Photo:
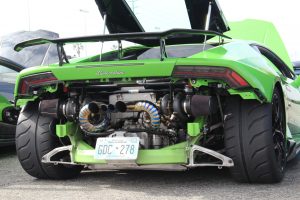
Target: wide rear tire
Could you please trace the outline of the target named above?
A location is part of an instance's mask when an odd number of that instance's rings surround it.
[[[240,182],[261,183],[274,183],[279,182],[283,179],[286,163],[286,148],[285,119],[283,103],[279,90],[275,88],[272,104],[261,103],[254,100],[243,100],[239,97],[230,97],[226,99],[225,118],[225,143],[226,153],[234,162],[234,166],[231,170],[231,173],[234,179]],[[275,117],[277,118],[280,114],[280,119],[276,121]]]
[[[28,103],[25,107],[20,114],[17,125],[16,132],[16,149],[19,161],[24,170],[30,175],[37,178],[42,179],[68,179],[73,178],[79,175],[82,169],[82,166],[71,166],[61,165],[45,164],[41,162],[42,157],[49,152],[54,149],[62,145],[59,140],[59,139],[55,134],[55,120],[49,117],[41,116],[38,111],[38,103]]]

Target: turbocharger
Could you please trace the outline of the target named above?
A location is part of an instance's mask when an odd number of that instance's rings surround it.
[[[207,116],[214,113],[218,110],[218,105],[216,97],[212,96],[198,95],[187,95],[183,93],[177,93],[174,98],[172,103],[170,98],[169,94],[168,94],[163,97],[160,105],[161,111],[164,115],[170,115],[171,113],[175,113],[176,115],[181,121],[186,122],[193,118],[196,118],[202,116]]]

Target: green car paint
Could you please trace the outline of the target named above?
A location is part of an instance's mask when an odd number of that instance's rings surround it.
[[[128,83],[135,78],[141,79],[155,77],[172,77],[175,66],[193,66],[201,68],[206,66],[223,67],[233,70],[242,77],[249,83],[250,87],[242,89],[227,88],[228,93],[232,95],[238,95],[245,99],[255,99],[267,103],[271,102],[275,85],[279,84],[285,92],[284,85],[284,80],[276,67],[261,56],[250,44],[256,43],[271,48],[291,69],[291,63],[282,41],[279,37],[273,26],[269,23],[251,20],[238,23],[233,23],[228,35],[236,39],[244,39],[242,40],[228,40],[223,44],[214,47],[186,58],[167,58],[162,61],[160,59],[107,61],[97,62],[90,62],[98,55],[80,60],[73,61],[69,64],[44,66],[35,67],[24,70],[18,76],[15,89],[15,95],[18,106],[23,106],[30,101],[39,100],[39,95],[32,94],[23,98],[19,93],[22,79],[33,75],[37,75],[41,73],[50,72],[62,83],[67,86],[71,84],[75,81],[83,81],[88,84],[93,81],[106,82],[117,79],[119,82]],[[159,149],[144,150],[140,150],[136,162],[138,165],[161,164],[187,164],[190,148],[193,144],[197,144],[202,134],[199,132],[205,127],[201,120],[188,124],[188,133],[190,137],[184,142]],[[56,125],[56,134],[60,137],[69,136],[72,145],[71,156],[73,163],[84,164],[106,164],[106,160],[98,160],[94,158],[95,149],[87,143],[83,141],[78,125],[70,123]],[[189,79],[191,85],[195,87],[207,86],[210,83],[218,83],[224,86],[227,84],[219,80],[209,79]],[[44,92],[48,91],[52,93],[56,92],[57,87],[49,89],[48,86],[44,86]],[[300,137],[294,131],[292,134],[296,142],[300,142]],[[296,89],[299,85],[299,78],[290,85]],[[252,27],[256,24],[266,28],[262,29]],[[249,31],[247,30],[261,30],[261,32]],[[143,45],[135,48],[144,48]],[[127,48],[122,50],[126,52]],[[173,78],[174,81],[178,79]]]
[[[275,83],[280,79],[275,67],[268,65],[265,60],[261,58],[258,53],[245,42],[239,41],[235,41],[233,42],[216,47],[204,52],[194,55],[189,58],[166,58],[163,62],[157,59],[152,59],[140,61],[111,61],[79,63],[65,64],[59,67],[58,65],[36,67],[24,70],[20,74],[17,79],[15,90],[15,95],[17,96],[18,85],[22,77],[45,72],[52,72],[57,79],[65,82],[77,80],[95,80],[119,78],[135,78],[158,77],[168,77],[172,75],[174,66],[215,66],[226,67],[234,70],[246,80],[253,88],[257,88],[269,102],[271,101],[272,93]]]
[[[292,70],[294,70],[293,65],[290,58],[286,48],[275,26],[270,22],[259,20],[248,19],[243,21],[237,22],[231,22],[230,24],[231,30],[226,33],[226,35],[236,39],[247,40],[256,42],[261,44],[267,47],[277,54],[290,68]]]
[[[6,98],[1,95],[0,96],[0,122],[3,121],[3,117],[2,114],[4,109],[10,107],[14,106],[6,99]]]
[[[195,134],[196,136],[190,138],[187,142],[183,142],[178,144],[163,148],[155,150],[139,150],[138,157],[136,163],[140,165],[159,164],[185,164],[189,161],[187,160],[188,156],[188,149],[191,145],[195,144],[200,136],[198,130],[198,134]],[[88,144],[82,140],[81,135],[78,131],[78,126],[73,123],[68,123],[61,125],[56,125],[56,133],[58,137],[63,137],[68,136],[72,143],[72,150],[71,152],[73,160],[71,160],[75,163],[86,164],[106,164],[108,163],[104,160],[95,159],[94,156],[95,149]],[[197,123],[199,128],[199,123]]]

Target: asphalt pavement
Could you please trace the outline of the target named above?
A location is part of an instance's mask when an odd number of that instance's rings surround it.
[[[22,169],[18,161],[14,148],[0,148],[0,200],[19,199],[25,200],[30,199],[49,199],[53,200],[58,199],[62,200],[67,199],[73,200],[82,199],[90,199],[111,200],[116,199],[121,200],[126,199],[130,200],[137,199],[153,200],[151,199],[170,200],[185,199],[192,200],[213,199],[211,200],[226,199],[230,199],[234,200],[239,199],[263,199],[274,200],[279,199],[300,200],[300,155],[292,162],[288,164],[286,175],[282,183],[276,184],[242,184],[234,182],[231,178],[228,169],[219,170],[215,168],[203,168],[182,172],[144,171],[108,171],[98,172],[85,171],[76,179],[64,181],[40,180],[34,178],[26,174]]]

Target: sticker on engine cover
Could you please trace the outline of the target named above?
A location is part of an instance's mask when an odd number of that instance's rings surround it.
[[[137,137],[111,137],[109,138],[98,138],[96,144],[95,153],[94,157],[96,158],[94,159],[109,160],[136,160],[137,158],[139,147],[139,138]]]

